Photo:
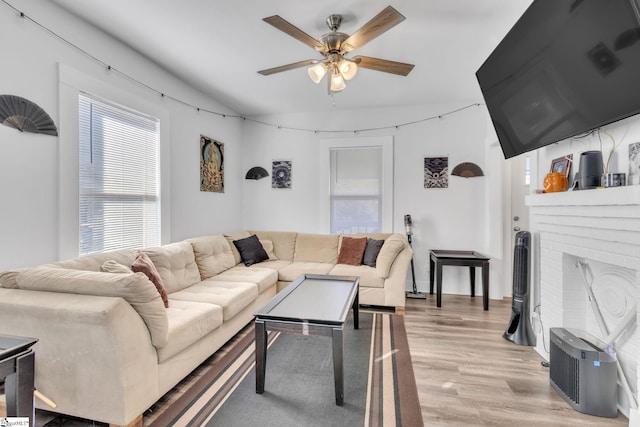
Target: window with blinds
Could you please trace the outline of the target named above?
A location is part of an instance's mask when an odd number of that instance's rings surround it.
[[[357,148],[331,148],[330,153],[331,182],[330,191],[331,215],[331,234],[373,233],[382,231],[382,147],[359,147]]]
[[[80,234],[79,255],[124,248],[140,248],[160,245],[159,149],[159,120],[140,113],[81,94],[79,100],[79,202]]]

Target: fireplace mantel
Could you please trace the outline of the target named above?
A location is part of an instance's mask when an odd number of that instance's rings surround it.
[[[579,261],[593,266],[596,272],[592,278],[602,297],[604,307],[614,314],[608,314],[611,324],[615,324],[623,315],[623,307],[640,307],[640,185],[610,188],[528,195],[525,202],[530,209],[530,222],[534,243],[532,264],[535,301],[531,302],[533,307],[539,306],[538,313],[544,327],[544,333],[537,329],[538,341],[536,349],[543,357],[547,357],[549,331],[551,327],[578,328],[599,336],[598,331],[592,331],[593,327],[582,278],[575,264]],[[626,372],[630,374],[629,382],[636,400],[638,394],[640,374],[640,329],[636,326],[632,335],[626,338],[619,350],[619,358]],[[631,426],[640,426],[640,412],[629,405],[628,399],[619,402],[624,412],[628,414]],[[636,325],[640,316],[636,313]]]
[[[526,204],[531,207],[536,206],[593,206],[616,205],[640,205],[640,186],[621,186],[623,187],[603,188],[578,191],[570,191],[553,193],[533,194],[526,197]]]

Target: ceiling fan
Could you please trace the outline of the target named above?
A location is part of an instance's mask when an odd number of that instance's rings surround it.
[[[329,94],[341,91],[346,87],[345,80],[351,80],[357,73],[358,67],[405,76],[413,69],[415,65],[359,55],[348,59],[347,54],[364,45],[404,20],[404,16],[391,6],[387,7],[351,35],[346,34],[338,31],[342,20],[342,15],[333,14],[328,17],[326,22],[331,31],[317,40],[276,14],[262,20],[292,37],[313,48],[322,55],[323,59],[310,59],[259,71],[257,72],[265,76],[306,66],[311,66],[308,70],[309,77],[316,83],[320,82],[326,73],[328,76]]]

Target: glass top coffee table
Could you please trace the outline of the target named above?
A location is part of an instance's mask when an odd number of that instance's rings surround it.
[[[359,329],[359,300],[358,295],[359,277],[352,276],[313,275],[307,274],[299,277],[290,285],[273,298],[270,302],[255,313],[256,378],[256,393],[263,394],[265,386],[265,379],[267,344],[267,331],[277,331],[307,335],[332,336],[332,346],[336,405],[342,406],[344,399],[343,340],[344,327],[349,311],[353,309],[354,329]]]

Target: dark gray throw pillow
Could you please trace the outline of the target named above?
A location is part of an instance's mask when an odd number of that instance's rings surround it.
[[[367,243],[363,257],[363,264],[373,267],[376,267],[376,261],[379,253],[385,240],[375,240],[368,237]]]
[[[237,240],[232,240],[239,253],[242,261],[247,267],[263,261],[268,260],[268,256],[261,243],[256,235],[251,235],[249,237]]]

